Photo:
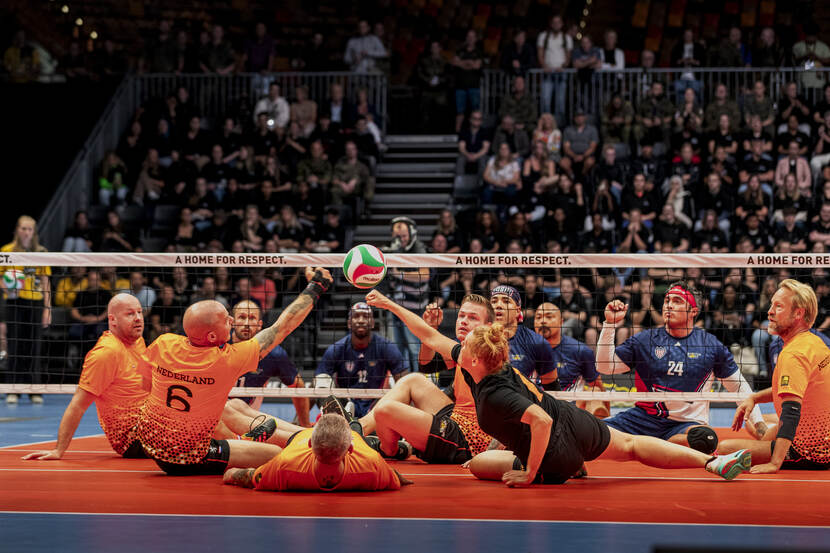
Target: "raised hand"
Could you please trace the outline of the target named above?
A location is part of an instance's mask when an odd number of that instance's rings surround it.
[[[605,323],[616,325],[623,321],[628,309],[628,305],[619,300],[614,300],[607,305],[605,309]]]

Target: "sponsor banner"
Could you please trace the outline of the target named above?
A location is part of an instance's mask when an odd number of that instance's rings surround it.
[[[761,267],[793,267],[797,268],[830,267],[830,254],[557,254],[386,254],[387,267],[406,268],[435,267],[512,268],[550,267],[591,268],[633,267],[638,268],[697,267],[704,268]],[[66,253],[58,252],[24,253],[10,252],[0,254],[0,266],[50,266],[63,267],[76,266],[99,267],[168,267],[179,266],[190,267],[213,266],[242,267],[303,267],[308,266],[341,267],[346,254],[215,253],[191,254],[165,253]]]

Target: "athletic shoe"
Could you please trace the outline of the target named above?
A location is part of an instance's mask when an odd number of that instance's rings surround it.
[[[742,473],[750,470],[751,466],[751,452],[745,449],[741,449],[733,453],[716,457],[707,462],[705,469],[709,472],[716,474],[727,480],[732,480]]]
[[[17,404],[19,400],[19,396],[20,395],[11,393],[6,395],[6,403],[9,404]]]
[[[43,404],[44,402],[43,398],[41,394],[30,394],[30,401],[34,404]]]
[[[577,472],[572,476],[571,475],[571,479],[579,479],[587,477],[588,475],[586,466],[583,464]]]
[[[245,434],[239,437],[240,439],[258,442],[266,442],[274,433],[277,427],[277,421],[272,417],[266,417],[264,422],[252,428]],[[257,421],[260,417],[256,417],[252,423],[252,424]]]
[[[354,417],[354,403],[349,400],[344,407],[340,400],[334,396],[329,396],[321,402],[320,410],[322,414],[336,414],[345,418],[349,425],[350,429],[362,436],[364,435],[362,426],[358,419]]]
[[[413,453],[413,448],[406,440],[402,438],[398,440],[398,450],[394,455],[390,456],[386,455],[382,450],[380,444],[380,439],[374,435],[369,436],[365,436],[364,439],[369,446],[376,451],[381,454],[381,456],[388,459],[401,460],[407,460]]]

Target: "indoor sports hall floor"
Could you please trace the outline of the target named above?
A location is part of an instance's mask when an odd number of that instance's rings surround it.
[[[149,552],[215,551],[270,552],[318,551],[335,545],[337,551],[420,553],[443,551],[516,553],[541,551],[618,552],[649,552],[656,546],[699,547],[706,551],[830,551],[830,474],[819,472],[788,472],[770,476],[743,476],[729,483],[700,470],[659,471],[634,463],[590,462],[588,478],[558,486],[537,486],[527,489],[509,489],[500,483],[478,481],[456,466],[429,466],[417,460],[396,463],[396,468],[416,483],[398,492],[322,494],[256,492],[222,485],[219,477],[167,477],[149,460],[123,460],[111,451],[91,410],[86,415],[66,456],[60,461],[37,462],[19,460],[26,452],[50,446],[69,396],[45,396],[45,405],[31,405],[25,396],[16,407],[0,403],[0,551],[77,553],[90,551]],[[291,405],[268,403],[265,409],[288,418]],[[723,427],[732,413],[717,409],[712,422]]]

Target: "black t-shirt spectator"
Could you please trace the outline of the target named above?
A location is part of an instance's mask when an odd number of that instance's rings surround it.
[[[709,244],[713,250],[718,250],[724,248],[728,248],[729,244],[725,235],[718,227],[710,230],[701,229],[694,234],[694,247],[699,248],[701,244],[705,242]]]
[[[483,147],[485,141],[491,142],[492,138],[492,134],[486,129],[482,127],[474,134],[469,127],[464,127],[459,133],[458,138],[459,142],[464,141],[466,150],[469,153],[474,153],[480,151]]]
[[[467,70],[456,67],[456,88],[461,89],[479,89],[481,78],[482,73],[481,69],[475,69]],[[479,60],[483,60],[483,54],[477,46],[472,50],[468,50],[463,46],[458,50],[456,54],[461,61],[468,60],[474,61]]]
[[[226,182],[230,177],[234,176],[234,171],[229,165],[222,163],[217,164],[212,161],[204,165],[200,176],[204,177],[208,183],[215,183]]]
[[[643,174],[647,180],[659,184],[665,180],[666,176],[666,162],[662,159],[653,157],[648,159],[642,157],[638,157],[631,162],[631,174]]]
[[[794,244],[802,240],[806,242],[808,237],[806,229],[801,224],[795,224],[792,230],[788,230],[784,224],[778,224],[773,230],[773,235],[776,242],[785,241]]]
[[[769,251],[772,245],[769,234],[764,227],[760,227],[752,231],[744,228],[738,235],[735,242],[736,244],[745,237],[747,237],[752,241],[753,249],[763,248],[763,251]]]
[[[98,316],[107,310],[107,306],[112,296],[109,291],[100,288],[96,290],[85,290],[78,292],[73,303],[73,308],[77,309],[82,316],[94,315]]]
[[[587,253],[610,253],[614,246],[613,239],[611,233],[600,228],[586,232],[581,235],[580,246],[580,251]]]
[[[714,210],[718,216],[724,213],[732,213],[733,209],[733,205],[732,198],[721,188],[716,194],[712,194],[707,187],[701,192],[696,200],[696,208],[699,210]]]
[[[681,242],[684,238],[689,239],[689,232],[687,227],[678,221],[675,221],[672,225],[664,221],[657,221],[654,228],[654,238],[655,242],[661,242],[662,244],[671,243],[675,248],[680,246]]]
[[[810,140],[808,136],[802,132],[796,131],[794,134],[788,131],[786,131],[778,135],[775,142],[775,151],[779,151],[779,148],[787,149],[791,141],[795,141],[799,144],[799,148],[810,147]]]
[[[208,153],[210,147],[208,138],[205,131],[199,130],[194,137],[190,137],[188,133],[184,133],[180,136],[177,147],[182,157],[198,155],[204,155]]]
[[[637,207],[644,216],[656,213],[657,209],[661,207],[657,199],[651,194],[645,191],[638,195],[632,189],[628,188],[623,192],[621,204],[621,211],[627,213]]]
[[[171,328],[177,323],[181,321],[181,317],[186,305],[177,298],[174,298],[170,305],[164,305],[162,300],[159,296],[156,300],[151,309],[151,316],[159,316],[159,324]]]
[[[756,161],[750,153],[743,160],[740,165],[740,171],[746,171],[750,176],[754,174],[760,174],[776,170],[776,163],[769,154],[763,153]]]
[[[279,149],[279,140],[276,134],[272,131],[269,131],[264,134],[258,132],[252,137],[251,142],[254,148],[254,154],[257,156],[266,156],[270,154],[272,149]]]
[[[736,207],[741,207],[748,213],[758,213],[765,207],[769,207],[771,202],[768,194],[762,192],[762,202],[760,205],[747,198],[746,194],[740,194],[737,198]]]
[[[345,236],[346,232],[344,227],[341,224],[334,228],[326,223],[325,224],[319,225],[316,230],[315,237],[316,241],[323,241],[328,242],[337,241],[340,245],[332,251],[336,252],[340,252],[344,251],[345,241]],[[282,238],[285,238],[281,235]]]
[[[561,295],[555,298],[553,302],[560,310],[563,314],[563,321],[564,319],[564,312],[570,312],[576,314],[587,313],[587,309],[584,298],[580,292],[575,290],[569,299]]]

